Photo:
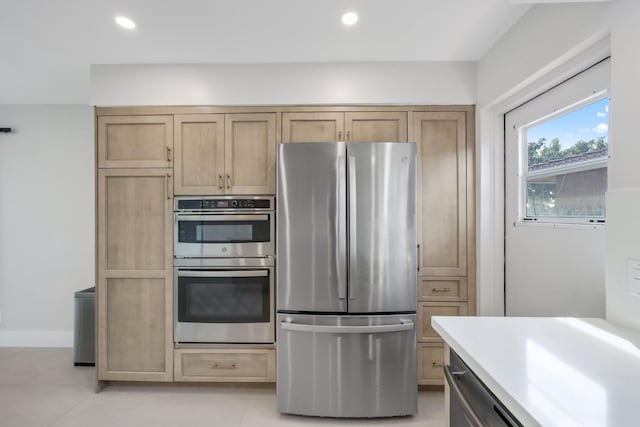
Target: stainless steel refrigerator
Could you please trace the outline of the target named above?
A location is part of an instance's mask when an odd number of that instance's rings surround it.
[[[415,143],[369,143],[321,142],[283,144],[278,147],[277,170],[277,253],[276,257],[277,359],[277,399],[279,412],[306,415],[336,417],[379,417],[415,414],[417,409],[416,340],[416,222]]]

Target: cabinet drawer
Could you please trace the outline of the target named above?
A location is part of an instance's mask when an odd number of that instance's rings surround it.
[[[275,349],[263,349],[197,350],[175,350],[174,359],[174,381],[223,382],[275,382]]]
[[[431,325],[431,316],[462,316],[467,314],[467,304],[463,302],[422,302],[418,304],[418,316],[419,328],[417,332],[418,334],[418,341],[440,341],[441,338]]]
[[[464,301],[467,297],[467,279],[464,277],[418,277],[419,284],[418,295],[418,301]]]
[[[438,343],[422,343],[418,345],[418,383],[421,385],[444,385],[444,380],[443,368],[444,364],[444,344]]]

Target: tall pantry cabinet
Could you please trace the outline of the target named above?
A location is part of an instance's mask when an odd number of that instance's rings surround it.
[[[97,120],[97,152],[98,162],[97,197],[97,370],[99,380],[173,381],[173,350],[172,329],[173,325],[172,286],[172,176],[173,118],[169,116],[99,116]]]
[[[419,385],[443,385],[444,342],[431,325],[431,316],[441,316],[474,315],[476,306],[475,289],[475,235],[474,160],[474,108],[468,107],[460,110],[442,111],[413,111],[413,138],[417,145],[418,181],[418,316],[418,365]]]

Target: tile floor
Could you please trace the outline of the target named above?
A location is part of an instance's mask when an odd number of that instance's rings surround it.
[[[434,427],[443,425],[444,400],[442,392],[424,391],[419,393],[419,413],[412,417],[366,420],[326,419],[278,414],[276,409],[275,386],[147,385],[111,385],[99,393],[95,393],[95,369],[91,367],[73,367],[72,348],[0,348],[0,427],[104,427],[153,426],[219,427],[332,426],[369,426],[386,425]]]

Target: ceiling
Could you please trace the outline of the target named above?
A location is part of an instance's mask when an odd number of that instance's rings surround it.
[[[477,61],[531,6],[510,3],[505,0],[173,0],[21,0],[3,2],[0,18],[0,104],[88,103],[89,64],[166,63],[239,63],[381,61]],[[137,30],[125,31],[114,24],[115,15],[125,15],[137,22]],[[356,11],[361,18],[355,27],[343,27],[339,17],[348,10]]]

